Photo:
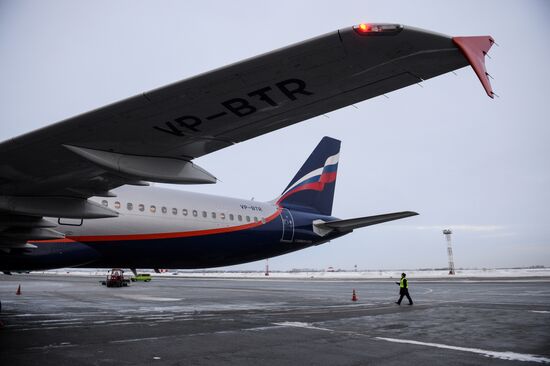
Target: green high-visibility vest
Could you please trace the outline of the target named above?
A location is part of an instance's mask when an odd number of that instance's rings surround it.
[[[406,278],[401,278],[400,281],[400,288],[408,288],[408,281],[406,281]]]

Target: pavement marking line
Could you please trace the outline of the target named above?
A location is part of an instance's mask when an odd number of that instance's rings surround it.
[[[550,314],[550,311],[542,311],[534,310],[530,310],[530,312],[537,313],[546,314]]]
[[[433,347],[480,354],[486,357],[496,358],[504,360],[529,362],[544,363],[550,363],[550,358],[529,354],[524,354],[512,352],[503,352],[486,350],[474,348],[459,347],[442,344],[422,342],[411,340],[399,339],[380,337],[374,337],[377,339],[397,343],[401,343],[410,344]]]

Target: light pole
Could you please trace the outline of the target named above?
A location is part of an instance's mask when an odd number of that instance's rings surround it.
[[[449,275],[453,275],[455,274],[455,270],[453,256],[451,241],[451,237],[452,231],[449,229],[445,229],[444,228],[443,233],[445,236],[447,243],[448,261],[449,271]]]

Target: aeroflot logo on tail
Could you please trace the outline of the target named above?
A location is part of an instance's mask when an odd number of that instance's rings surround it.
[[[303,80],[292,78],[276,83],[274,87],[268,86],[247,93],[247,98],[239,97],[230,99],[220,102],[221,108],[218,112],[206,116],[200,117],[193,115],[183,115],[172,120],[153,127],[155,130],[175,136],[183,137],[200,131],[200,127],[204,121],[209,121],[229,116],[235,116],[240,118],[248,116],[255,113],[266,106],[275,107],[280,106],[275,99],[280,99],[281,94],[290,101],[296,101],[299,97],[313,95],[314,93],[306,89],[306,84]]]
[[[279,203],[291,195],[300,191],[308,190],[323,191],[325,184],[331,183],[335,181],[339,158],[339,153],[327,158],[323,167],[317,169],[305,175],[290,186],[281,196],[277,201]]]

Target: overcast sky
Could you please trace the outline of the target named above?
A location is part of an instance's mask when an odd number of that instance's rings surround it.
[[[363,229],[330,243],[269,260],[272,269],[311,268],[352,268],[356,264],[360,269],[445,267],[447,260],[443,228],[452,228],[456,267],[489,267],[550,265],[550,125],[549,114],[550,1],[269,1],[0,1],[0,141],[104,105],[233,62],[361,22],[394,22],[452,35],[492,35],[500,47],[492,48],[487,64],[494,90],[501,98],[488,99],[471,68],[465,68],[392,93],[357,104],[358,109],[348,107],[263,136],[194,160],[222,180],[217,185],[181,187],[186,190],[267,201],[279,195],[323,135],[343,140],[333,215],[346,218],[406,210],[418,211],[420,216]],[[265,263],[257,262],[236,268],[261,269]]]

